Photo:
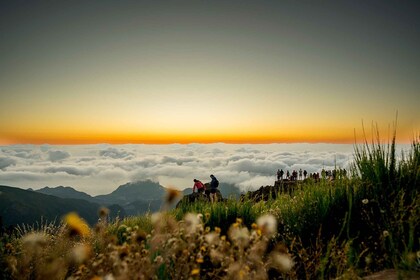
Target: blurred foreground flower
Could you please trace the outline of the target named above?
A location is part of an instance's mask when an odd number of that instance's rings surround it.
[[[293,266],[293,261],[289,255],[287,254],[282,253],[278,252],[272,252],[270,255],[270,265],[274,268],[275,268],[281,272],[285,273],[286,272],[290,271]]]
[[[70,235],[78,235],[82,237],[86,237],[90,235],[90,231],[89,227],[85,221],[79,217],[77,213],[72,212],[68,214],[64,217],[64,221],[70,229]]]
[[[70,256],[71,260],[77,264],[80,264],[84,262],[91,256],[92,250],[90,246],[85,244],[80,244],[75,247],[72,250],[70,254]]]
[[[201,225],[201,220],[199,216],[193,213],[187,213],[184,218],[186,229],[189,233],[192,233],[196,231],[198,226]]]
[[[34,232],[26,235],[22,238],[22,241],[25,246],[28,246],[32,248],[37,247],[42,247],[47,244],[47,239],[45,235],[41,233],[38,233]]]
[[[166,191],[166,195],[165,200],[167,204],[172,204],[176,198],[181,196],[182,192],[178,190],[172,188],[168,188]]]
[[[277,233],[277,222],[276,218],[272,215],[271,214],[267,214],[258,218],[257,221],[256,220],[258,226],[261,230],[263,234],[268,236],[270,237]]]

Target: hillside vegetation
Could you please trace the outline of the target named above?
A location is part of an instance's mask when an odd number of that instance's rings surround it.
[[[67,215],[62,226],[54,227],[46,225],[41,231],[22,232],[13,236],[4,236],[0,245],[4,278],[30,279],[253,279],[354,279],[389,268],[397,269],[400,278],[418,278],[420,267],[420,139],[416,139],[408,152],[400,155],[396,153],[395,138],[390,144],[384,145],[374,142],[355,147],[355,158],[352,170],[352,176],[339,178],[333,181],[321,180],[317,182],[309,180],[301,184],[290,194],[279,194],[267,201],[255,201],[250,198],[239,200],[233,199],[213,204],[205,202],[185,203],[172,210],[117,220],[106,219],[108,213],[106,209],[101,211],[101,222],[92,228],[74,214]],[[167,203],[172,203],[178,192],[169,190],[167,194]]]

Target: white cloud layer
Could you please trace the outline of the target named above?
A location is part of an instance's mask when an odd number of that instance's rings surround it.
[[[319,172],[322,168],[333,169],[335,165],[342,168],[348,168],[353,158],[353,145],[303,144],[234,145],[230,144],[148,145],[102,145],[57,146],[47,145],[38,146],[30,145],[0,146],[0,184],[26,188],[30,187],[36,189],[46,186],[54,187],[60,185],[71,186],[78,190],[94,195],[108,193],[116,189],[119,185],[132,181],[150,179],[160,182],[163,186],[170,186],[182,189],[193,186],[192,178],[196,178],[206,182],[210,180],[209,175],[214,174],[222,182],[235,184],[244,190],[254,190],[263,185],[273,185],[277,169],[290,170],[306,169],[308,173]]]

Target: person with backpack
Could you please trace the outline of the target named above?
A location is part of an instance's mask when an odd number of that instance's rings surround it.
[[[193,193],[195,193],[196,188],[199,194],[204,192],[205,191],[205,187],[203,183],[200,180],[194,179]]]
[[[217,189],[219,185],[219,182],[216,177],[212,174],[210,176],[211,180],[210,185],[210,199],[212,203],[217,202]]]

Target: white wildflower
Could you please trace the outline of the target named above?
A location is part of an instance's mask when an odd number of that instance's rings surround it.
[[[157,212],[158,213],[153,213],[151,216],[151,222],[155,227],[159,222],[160,224],[163,218],[163,215],[161,213]]]
[[[270,236],[274,235],[277,231],[277,222],[276,218],[272,215],[271,214],[267,214],[258,218],[256,222],[258,226],[265,235]]]
[[[41,233],[37,233],[33,232],[26,235],[22,238],[23,244],[31,247],[42,246],[46,245],[47,239],[45,235]]]
[[[369,203],[369,200],[367,199],[363,199],[362,201],[363,205],[364,203],[365,205]]]
[[[219,236],[217,233],[213,232],[206,234],[205,237],[205,241],[210,244],[212,244],[216,243],[217,240]]]
[[[243,228],[232,226],[229,230],[229,236],[231,240],[235,242],[238,246],[244,247],[248,246],[249,242],[249,238],[250,236],[248,228],[244,227]]]
[[[291,258],[288,254],[286,254],[278,252],[272,252],[270,256],[270,262],[272,266],[281,272],[286,272],[290,271],[294,264],[292,259]]]
[[[196,214],[191,213],[187,213],[184,218],[185,223],[186,227],[187,230],[191,233],[196,231],[197,227],[198,226],[199,226],[201,221],[200,220]]]
[[[76,263],[80,264],[87,260],[89,257],[91,253],[91,247],[85,244],[79,244],[71,250],[71,259]]]

